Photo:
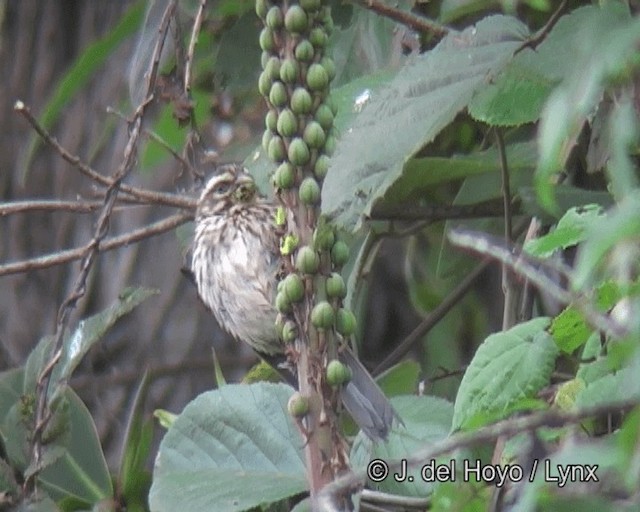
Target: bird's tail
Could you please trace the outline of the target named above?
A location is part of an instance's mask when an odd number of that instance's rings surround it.
[[[352,375],[351,379],[344,388],[342,394],[342,400],[346,409],[366,435],[374,441],[386,440],[395,418],[402,425],[401,419],[389,401],[366,368],[348,348],[340,352],[339,359],[350,368]]]

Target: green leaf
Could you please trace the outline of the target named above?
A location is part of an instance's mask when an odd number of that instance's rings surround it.
[[[362,109],[349,129],[343,132],[323,186],[322,197],[322,212],[335,219],[338,225],[351,229],[357,226],[362,215],[368,215],[374,202],[401,176],[405,162],[427,144],[465,108],[475,93],[506,64],[527,33],[526,27],[516,19],[502,16],[492,16],[460,33],[452,32],[433,50],[408,62],[385,90],[372,94],[372,98]]]
[[[303,452],[303,441],[287,410],[287,403],[293,388],[282,384],[259,383],[250,385],[227,385],[220,389],[204,393],[188,404],[162,440],[156,461],[149,501],[152,512],[188,510],[240,511],[282,499],[304,491],[307,487]]]
[[[44,108],[40,121],[41,125],[48,130],[53,127],[63,109],[90,80],[112,54],[119,45],[138,30],[143,17],[145,2],[137,1],[123,15],[118,24],[107,32],[105,36],[87,47],[78,57],[75,62],[59,83]],[[21,177],[25,178],[32,159],[41,142],[40,137],[34,132],[29,139],[25,158],[21,165]]]
[[[84,502],[87,508],[99,501],[113,496],[113,489],[109,470],[100,444],[100,440],[94,423],[90,413],[82,401],[72,390],[67,388],[64,397],[69,403],[69,421],[71,426],[70,437],[65,453],[56,463],[46,468],[39,477],[39,482],[52,498],[59,500],[73,498],[78,501]]]
[[[478,413],[503,411],[522,398],[531,398],[548,383],[554,367],[558,350],[550,335],[545,330],[549,325],[549,318],[541,317],[518,325],[507,331],[490,335],[479,348],[466,371],[459,388],[454,408],[453,431],[460,429]]]
[[[436,444],[447,437],[451,428],[453,413],[453,407],[451,403],[441,398],[430,396],[398,396],[391,399],[394,407],[404,422],[404,426],[397,427],[392,430],[387,441],[373,446],[363,433],[359,433],[352,448],[351,462],[355,468],[364,468],[370,460],[377,459],[388,461],[403,458],[428,444]],[[420,476],[420,468],[407,468],[407,475],[413,474],[415,478],[400,482],[391,477],[387,478],[382,482],[370,483],[376,489],[386,492],[408,496],[424,496],[432,492],[434,485],[430,482],[424,482]],[[452,458],[448,455],[447,462]]]
[[[576,401],[576,407],[592,407],[600,405],[612,405],[616,403],[640,398],[640,380],[637,373],[637,368],[626,367],[614,373],[607,374],[587,384],[586,388],[578,394]]]
[[[540,159],[536,174],[536,188],[541,205],[550,212],[555,213],[558,209],[554,199],[554,175],[561,171],[575,144],[584,124],[601,100],[603,92],[611,81],[629,80],[633,70],[640,64],[637,47],[640,42],[640,19],[630,17],[628,8],[619,2],[606,2],[601,8],[591,6],[578,9],[564,19],[564,24],[569,24],[573,33],[571,57],[561,62],[566,66],[566,78],[550,97],[543,111],[538,134],[540,149]]]
[[[52,373],[52,383],[49,389],[49,397],[55,397],[60,385],[69,378],[79,363],[89,350],[120,318],[129,313],[137,306],[149,297],[158,293],[158,291],[144,288],[127,288],[120,295],[117,301],[103,311],[80,322],[72,334],[66,337],[64,341],[61,358]]]
[[[548,258],[557,250],[574,246],[584,241],[587,237],[587,229],[592,223],[597,221],[605,215],[600,205],[594,204],[569,209],[558,222],[554,230],[548,234],[537,239],[528,240],[523,247],[524,251],[534,256],[541,258]]]
[[[606,215],[591,223],[586,234],[586,238],[577,255],[572,282],[573,290],[582,290],[589,285],[595,276],[597,269],[601,267],[607,254],[616,246],[624,242],[636,240],[640,233],[640,191],[635,190],[628,195],[613,209]],[[636,264],[635,258],[629,264]]]
[[[574,307],[566,307],[558,316],[553,319],[550,329],[550,331],[559,349],[567,354],[571,354],[579,347],[585,344],[591,334],[592,330],[586,323],[581,313]]]

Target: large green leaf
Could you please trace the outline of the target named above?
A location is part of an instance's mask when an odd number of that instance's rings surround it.
[[[204,393],[188,404],[164,437],[157,456],[149,502],[153,512],[184,510],[242,511],[302,492],[307,488],[302,450],[303,441],[287,410],[287,403],[293,388],[282,384],[258,383],[249,385],[227,385],[220,389]]]
[[[540,317],[518,325],[507,331],[490,335],[479,348],[466,371],[459,388],[454,407],[453,430],[463,428],[468,421],[478,414],[491,413],[504,411],[521,399],[531,398],[548,383],[555,364],[558,349],[552,338],[545,330],[549,325],[549,318]]]
[[[594,112],[607,85],[615,81],[628,80],[632,73],[640,64],[640,59],[637,49],[640,39],[640,19],[630,17],[627,7],[620,2],[607,2],[601,7],[585,7],[577,10],[567,17],[565,23],[569,24],[573,33],[572,54],[563,62],[566,67],[566,78],[550,97],[544,109],[539,130],[540,159],[536,174],[536,188],[540,202],[548,211],[557,213],[558,209],[554,199],[554,174],[561,171],[575,144],[585,122]]]
[[[401,176],[404,163],[414,154],[427,144],[465,108],[475,93],[497,74],[512,57],[513,52],[527,35],[527,28],[516,19],[503,16],[492,16],[461,32],[452,32],[433,50],[408,62],[386,89],[374,94],[358,115],[350,128],[343,132],[323,186],[322,197],[322,211],[335,219],[339,225],[352,229],[357,226],[362,214],[368,215],[374,202]]]

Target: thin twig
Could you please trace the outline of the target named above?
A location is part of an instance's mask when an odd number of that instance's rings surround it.
[[[563,288],[538,268],[546,266],[558,271],[558,264],[552,267],[545,261],[539,261],[523,253],[518,247],[504,247],[501,242],[486,233],[458,229],[448,232],[448,238],[453,244],[480,254],[484,256],[489,256],[509,266],[513,271],[522,275],[547,294],[563,305],[572,304],[582,312],[586,322],[593,327],[603,332],[608,333],[617,338],[622,338],[627,334],[627,330],[612,318],[598,310],[586,297],[568,291]],[[566,269],[562,274],[570,279],[571,273]]]
[[[41,211],[64,211],[78,213],[89,213],[98,209],[103,205],[103,201],[73,201],[51,200],[26,200],[7,203],[0,203],[0,217],[14,214]]]
[[[190,165],[188,161],[179,154],[163,139],[158,134],[153,131],[143,127],[143,133],[162,147],[172,155],[174,159],[178,161],[182,165],[184,169],[190,169]],[[119,117],[119,118],[128,122],[127,117],[123,113],[112,107],[107,107],[107,113],[115,115]]]
[[[61,356],[65,334],[71,314],[78,302],[85,294],[87,277],[99,252],[100,243],[107,235],[110,216],[116,201],[121,182],[133,168],[142,121],[146,107],[152,100],[159,60],[165,40],[170,20],[177,4],[174,0],[166,7],[159,31],[159,35],[154,49],[153,60],[146,84],[145,101],[136,109],[127,144],[124,151],[122,162],[113,175],[112,182],[107,190],[103,207],[97,222],[93,238],[87,246],[82,258],[81,268],[77,276],[71,293],[62,303],[58,312],[55,339],[51,358],[45,368],[39,376],[36,385],[36,402],[34,426],[32,437],[32,462],[34,469],[24,484],[25,491],[32,493],[35,488],[35,482],[40,472],[44,431],[53,413],[49,408],[48,397],[53,368]],[[15,107],[19,112],[27,109],[22,102],[17,102]]]
[[[187,53],[185,66],[184,85],[184,90],[185,94],[189,95],[191,90],[192,68],[194,57],[195,48],[203,20],[203,15],[206,4],[206,0],[200,0],[199,6],[196,15],[193,26]]]
[[[541,44],[548,35],[558,21],[567,4],[567,0],[562,0],[562,2],[546,23],[540,30],[521,45],[514,53],[514,56],[526,48],[530,48],[534,50]]]
[[[420,451],[402,460],[387,463],[387,467],[390,472],[399,469],[405,461],[408,467],[413,467],[460,449],[468,448],[493,441],[502,436],[511,437],[524,432],[531,432],[543,427],[554,428],[561,428],[571,424],[579,423],[587,419],[638,406],[638,399],[614,403],[608,403],[572,412],[565,412],[557,410],[550,410],[532,414],[528,416],[515,417],[484,427],[472,432],[454,434],[440,443]],[[318,501],[322,503],[330,502],[334,496],[343,494],[345,490],[356,488],[366,479],[366,470],[361,470],[344,475],[335,480],[324,488]],[[331,509],[326,508],[320,510],[327,511]]]
[[[431,34],[438,38],[444,37],[451,30],[447,27],[437,23],[424,17],[386,5],[378,0],[354,0],[357,4],[382,16],[386,17],[406,26],[420,33]]]
[[[97,247],[98,252],[104,252],[119,248],[170,231],[194,218],[192,213],[179,213],[139,229],[127,233],[102,240]],[[22,273],[51,267],[82,259],[91,244],[82,247],[61,251],[51,254],[38,257],[0,265],[0,276]]]
[[[107,187],[113,186],[113,179],[102,175],[83,162],[79,157],[70,153],[53,137],[48,132],[34,117],[29,108],[23,105],[23,108],[15,108],[16,111],[24,117],[45,142],[50,146],[66,161],[75,167],[83,174],[100,184]],[[162,205],[195,210],[197,202],[196,199],[175,194],[156,192],[138,188],[125,184],[121,184],[119,189],[123,192],[145,202]]]

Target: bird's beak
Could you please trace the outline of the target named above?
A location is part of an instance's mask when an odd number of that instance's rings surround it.
[[[255,182],[251,176],[243,176],[238,179],[238,183],[234,195],[236,200],[245,202],[251,200],[255,194],[256,188]]]

